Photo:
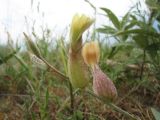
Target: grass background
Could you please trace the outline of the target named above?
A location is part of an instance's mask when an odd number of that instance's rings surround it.
[[[160,86],[159,75],[160,71],[159,66],[159,42],[159,31],[152,26],[155,20],[158,22],[158,12],[153,15],[155,17],[149,16],[150,19],[146,20],[143,11],[138,11],[138,7],[132,11],[130,11],[121,19],[116,18],[115,13],[108,14],[108,9],[104,9],[105,13],[113,24],[113,26],[106,26],[98,29],[94,28],[93,33],[88,32],[89,36],[83,41],[94,40],[98,40],[100,45],[101,55],[100,62],[99,64],[101,68],[114,82],[118,92],[118,97],[115,104],[124,110],[138,117],[143,120],[158,120],[160,105]],[[28,52],[31,51],[25,41],[23,51],[19,44],[13,46],[13,41],[8,32],[8,45],[0,45],[0,119],[17,120],[55,120],[53,119],[62,120],[126,120],[131,119],[109,107],[99,100],[92,96],[85,93],[77,92],[73,95],[75,96],[74,107],[75,108],[73,114],[70,105],[70,94],[68,81],[59,79],[50,71],[45,69],[41,69],[30,60]],[[39,36],[33,31],[32,35],[28,36],[30,39],[34,39],[34,42],[38,47],[44,59],[50,63],[53,66],[66,75],[67,75],[67,65],[69,44],[65,40],[65,34],[57,38],[52,38],[51,31],[47,28],[43,30],[43,35]],[[107,43],[110,34],[116,41],[113,45]],[[90,85],[86,88],[92,90],[92,76],[90,76]],[[100,37],[100,33],[104,33],[104,37]],[[117,27],[117,24],[121,24],[121,28]],[[135,31],[135,27],[140,31]],[[159,11],[159,7],[155,10]],[[146,35],[146,29],[148,30]]]

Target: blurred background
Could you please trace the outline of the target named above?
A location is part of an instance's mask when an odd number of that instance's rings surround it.
[[[100,27],[102,25],[107,22],[109,23],[103,15],[102,16],[103,12],[104,11],[100,10],[100,7],[106,7],[110,9],[120,18],[132,7],[136,5],[137,1],[141,3],[141,8],[139,9],[145,10],[143,9],[147,10],[144,0],[123,0],[119,1],[115,0],[99,0],[101,1],[94,0],[90,0],[90,1],[95,8],[91,7],[89,3],[84,0],[67,0],[69,1],[63,0],[10,0],[1,0],[0,3],[0,24],[1,28],[0,33],[0,43],[6,43],[7,41],[7,36],[6,32],[9,32],[12,37],[13,37],[15,41],[17,38],[20,42],[22,38],[22,32],[26,32],[30,34],[34,28],[34,31],[38,34],[42,34],[42,27],[44,30],[45,26],[53,32],[53,37],[56,37],[61,35],[67,31],[65,30],[69,28],[69,26],[70,22],[74,14],[79,13],[84,13],[94,18],[96,18],[96,23],[95,21],[96,28]]]

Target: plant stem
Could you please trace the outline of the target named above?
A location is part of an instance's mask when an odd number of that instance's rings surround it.
[[[143,84],[145,80],[141,81],[140,81],[138,85],[134,87],[127,93],[125,93],[127,94],[123,97],[117,102],[115,103],[117,104],[121,102],[131,94],[137,90],[138,90],[139,87]]]
[[[115,110],[123,114],[128,117],[129,117],[134,120],[140,120],[140,118],[131,114],[124,110],[112,103],[108,103],[109,106]]]
[[[55,68],[46,61],[45,59],[41,58],[48,66],[54,74],[61,78],[63,80],[69,79],[69,78]],[[69,84],[70,97],[70,101],[71,113],[73,113],[74,109],[74,99],[73,88],[70,82],[68,82]]]
[[[52,72],[63,80],[69,79],[69,78],[55,68],[46,61],[45,59],[41,58],[47,65],[51,70]],[[70,104],[71,112],[73,115],[74,107],[74,99],[73,88],[70,82],[68,80],[69,85],[70,97]]]
[[[46,61],[45,59],[41,58],[47,65],[51,70],[52,72],[63,80],[69,79],[69,78],[55,68]],[[74,109],[74,99],[73,88],[70,82],[68,82],[69,84],[70,98],[70,103],[71,113],[73,113]]]
[[[42,58],[40,58],[48,67],[51,71],[52,73],[53,71],[53,75],[54,74],[63,80],[70,79],[62,73],[54,67],[44,59]]]
[[[145,60],[146,52],[144,48],[143,53],[143,59],[141,67],[140,76],[140,80],[142,80],[143,76],[144,68]]]
[[[143,55],[143,61],[140,69],[141,69],[140,73],[140,77],[139,78],[141,82],[139,82],[139,84],[135,87],[132,88],[124,97],[120,99],[117,103],[120,103],[122,101],[132,93],[138,89],[144,82],[145,80],[142,81],[144,69],[145,59],[146,54],[146,50],[144,48]]]
[[[107,101],[106,103],[106,100],[103,99],[98,96],[89,90],[87,90],[87,93],[98,99],[103,102],[107,105],[109,106],[116,111],[117,111],[130,118],[133,120],[140,120],[140,118],[131,114],[124,110],[112,103]]]
[[[57,113],[61,112],[67,104],[69,102],[70,98],[70,96],[66,98],[61,106],[57,111]],[[73,92],[73,96],[80,90],[78,89],[77,89]]]
[[[70,104],[71,112],[73,115],[74,107],[74,101],[73,88],[71,83],[69,82],[68,81],[69,85],[70,95]]]

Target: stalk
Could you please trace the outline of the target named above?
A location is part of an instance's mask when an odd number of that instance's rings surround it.
[[[46,59],[41,58],[41,59],[48,67],[49,71],[50,71],[55,75],[63,80],[65,80],[70,79],[58,70],[45,60]]]
[[[140,80],[142,80],[143,76],[144,68],[145,61],[146,51],[144,48],[143,53],[143,60],[141,66],[140,76]]]
[[[93,97],[97,98],[98,99],[103,102],[105,102],[103,103],[109,106],[109,107],[116,111],[121,113],[127,117],[132,119],[133,120],[140,120],[140,118],[136,116],[131,114],[117,106],[111,102],[109,102],[108,101],[103,99],[95,94],[89,90],[86,91],[86,92]],[[106,101],[107,101],[107,102],[106,102]]]
[[[70,96],[70,104],[71,112],[73,115],[74,107],[74,99],[73,88],[70,82],[68,82],[69,84]]]

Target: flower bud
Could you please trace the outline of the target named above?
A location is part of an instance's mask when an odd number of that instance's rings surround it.
[[[26,39],[25,39],[29,47],[35,55],[39,57],[40,58],[41,57],[41,53],[38,47],[37,46],[26,33],[23,33]]]
[[[98,63],[100,55],[100,52],[98,42],[93,41],[88,43],[87,43],[83,46],[82,53],[83,58],[86,64],[91,66],[92,67],[96,64]]]
[[[29,53],[30,58],[34,65],[39,68],[45,70],[47,70],[48,67],[47,67],[46,63],[45,63],[39,58],[35,55],[31,53]]]
[[[96,95],[98,95],[98,96],[111,101],[112,101],[113,99],[114,101],[117,96],[117,92],[116,88],[114,84],[107,75],[103,73],[101,69],[100,69],[98,65],[94,66],[94,68],[92,72],[93,76],[93,90]]]

